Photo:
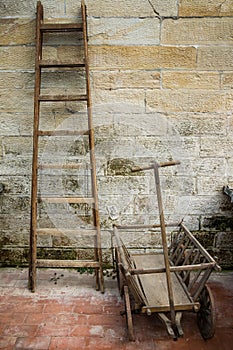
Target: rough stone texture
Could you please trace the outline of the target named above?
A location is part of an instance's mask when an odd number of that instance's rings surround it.
[[[233,113],[233,61],[232,56],[233,11],[232,0],[192,0],[150,0],[146,1],[114,0],[87,0],[89,47],[97,165],[97,180],[99,188],[100,216],[103,235],[104,261],[110,261],[111,228],[113,223],[159,223],[153,172],[131,173],[133,167],[150,164],[154,159],[160,162],[172,159],[181,159],[181,166],[160,169],[165,218],[169,221],[178,221],[184,217],[186,225],[198,235],[199,230],[201,242],[212,252],[227,255],[229,262],[233,261],[232,247],[229,232],[233,231],[231,223],[232,207],[230,200],[222,191],[224,184],[233,187]],[[33,112],[36,0],[9,1],[0,1],[0,237],[0,252],[5,262],[18,264],[27,261],[30,220],[30,206]],[[39,227],[91,227],[91,207],[83,205],[49,205],[39,203],[38,207]],[[42,161],[55,162],[83,162],[87,164],[90,156],[87,137],[57,138],[53,141],[44,138],[40,144],[40,157]],[[63,104],[47,103],[42,106],[40,127],[47,130],[56,128],[86,130],[85,103],[67,103]],[[90,172],[87,166],[82,171],[40,172],[40,193],[55,193],[57,184],[59,193],[90,195]],[[83,60],[82,36],[73,33],[69,35],[46,34],[43,57],[57,60],[74,59]],[[48,250],[40,248],[40,256],[68,257],[87,256],[91,253],[84,249],[90,242],[85,239],[79,241],[73,236],[57,236],[43,235],[37,239],[40,246],[48,246]],[[85,93],[85,78],[82,72],[67,71],[57,72],[43,72],[42,93]],[[80,21],[80,1],[68,0],[43,0],[46,21],[73,22]],[[162,244],[155,233],[143,241],[135,234],[130,244],[136,248]]]
[[[139,47],[137,46],[119,46],[115,47],[103,46],[94,46],[90,48],[90,65],[96,69],[133,69],[131,70],[140,69],[150,69],[173,68],[177,67],[182,68],[196,68],[196,49],[192,47],[176,47],[154,46]]]
[[[130,88],[137,89],[141,89],[150,88],[148,89],[160,88],[160,73],[156,71],[150,71],[136,70],[134,71],[130,70],[118,71],[110,70],[105,72],[97,71],[92,71],[92,80],[93,88],[98,90],[99,89],[111,90],[120,89],[126,89]]]
[[[90,45],[125,45],[123,46],[132,45],[155,45],[159,44],[160,38],[160,24],[158,19],[146,18],[145,19],[135,18],[131,19],[127,18],[94,18],[90,20],[89,25]]]
[[[178,72],[168,71],[164,71],[162,75],[162,84],[163,88],[170,89],[200,89],[215,90],[220,88],[220,80],[221,78],[219,73],[215,72],[213,73],[208,71],[206,72],[190,72],[182,71]]]
[[[204,1],[200,0],[191,0],[193,1],[185,0],[180,0],[179,7],[179,16],[189,16],[187,17],[200,16],[204,17],[207,16],[232,16],[233,14],[232,0],[228,0],[224,1],[220,0],[208,0]]]
[[[169,19],[163,21],[162,34],[161,44],[170,44],[179,45],[177,44],[193,45],[197,44],[202,45],[204,44],[209,45],[213,45],[217,44],[222,45],[233,44],[233,35],[232,37],[233,27],[232,18],[205,18],[207,19],[199,18],[194,19],[190,18],[188,19],[181,19],[177,20]]]
[[[175,112],[203,112],[201,113],[216,112],[220,113],[223,112],[227,112],[229,107],[227,101],[227,96],[228,96],[225,92],[207,91],[203,90],[197,91],[196,89],[191,91],[189,90],[178,91],[170,90],[158,90],[148,91],[146,99],[149,112],[152,108],[155,112],[156,111],[164,113]]]
[[[232,46],[215,46],[211,47],[202,47],[198,48],[197,59],[197,63],[198,69],[203,70],[203,69],[208,70],[225,70],[225,71],[233,69],[233,50]]]

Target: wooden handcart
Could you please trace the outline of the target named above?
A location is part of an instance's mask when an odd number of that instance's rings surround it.
[[[115,254],[114,258],[116,266],[117,276],[120,293],[124,296],[125,308],[124,312],[126,316],[129,338],[130,341],[135,341],[132,313],[140,313],[150,315],[155,312],[164,323],[169,334],[175,339],[183,335],[181,324],[182,311],[194,311],[197,315],[197,321],[202,337],[205,339],[211,338],[214,334],[215,330],[215,310],[213,297],[209,288],[206,283],[211,273],[214,269],[218,271],[221,269],[216,262],[182,222],[178,224],[165,224],[162,202],[159,174],[159,168],[179,164],[179,162],[172,161],[163,163],[154,163],[150,166],[133,170],[136,171],[152,169],[154,173],[156,188],[160,220],[160,224],[154,225],[114,226],[113,235],[115,242]],[[141,231],[157,229],[161,232],[162,240],[162,253],[153,253],[131,254],[126,247],[122,239],[122,233],[125,233],[129,230],[137,230]],[[170,247],[168,247],[166,230],[168,226],[177,228],[173,235]]]

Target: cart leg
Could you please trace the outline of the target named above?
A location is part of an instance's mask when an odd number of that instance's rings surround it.
[[[182,329],[181,324],[182,312],[177,312],[176,315],[176,326],[178,334],[179,337],[183,337],[184,334]]]
[[[200,308],[197,314],[197,321],[200,332],[202,336],[205,340],[212,338],[215,332],[216,322],[216,318],[214,300],[213,296],[210,289],[206,284],[199,297],[200,307]]]
[[[175,339],[177,338],[176,334],[174,333],[174,329],[173,329],[171,320],[163,313],[158,313],[158,316],[163,323],[165,324],[168,334]]]
[[[129,339],[131,341],[135,341],[135,338],[133,326],[132,314],[131,311],[130,300],[128,286],[124,286],[124,293],[125,307],[127,323]]]

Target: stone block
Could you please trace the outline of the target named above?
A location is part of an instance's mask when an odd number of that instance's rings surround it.
[[[0,47],[0,70],[4,70],[27,69],[33,69],[34,65],[35,55],[35,51],[33,47],[21,46],[12,46],[10,47]]]
[[[140,0],[136,0],[132,2],[131,0],[95,0],[97,1],[90,0],[86,1],[87,8],[87,12],[88,16],[95,17],[128,17],[126,18],[133,17],[154,17],[155,15],[154,11],[149,2],[143,2]]]
[[[151,5],[156,15],[157,14],[163,17],[168,17],[177,16],[178,12],[178,8],[177,1],[175,0],[169,0],[165,1],[161,0],[150,0]]]
[[[144,18],[143,19],[139,18],[91,18],[88,22],[89,33],[89,41],[90,45],[125,45],[123,46],[132,45],[155,45],[159,44],[160,38],[160,24],[158,19]]]
[[[143,47],[137,46],[114,46],[110,47],[106,46],[90,46],[89,52],[90,54],[90,64],[91,68],[106,70],[107,69],[130,69],[134,70],[138,69],[147,70],[151,69],[170,68],[174,69],[177,68],[196,68],[196,49],[193,47],[177,47],[155,46],[147,46]]]
[[[212,215],[214,213],[218,213],[220,209],[219,208],[221,204],[222,200],[222,195],[217,196],[217,195],[211,193],[208,195],[200,195],[193,197],[190,203],[189,210],[189,215],[191,212],[192,216],[200,217],[202,223],[205,217],[208,216]],[[202,226],[203,229],[207,228]],[[208,171],[211,172],[211,169]]]
[[[6,89],[4,90],[0,90],[1,100],[0,109],[0,113],[4,113],[19,112],[24,113],[24,112],[33,114],[33,91],[32,91],[25,89]]]
[[[224,92],[199,90],[201,91],[193,90],[185,90],[181,91],[169,90],[156,90],[150,91],[149,89],[146,93],[146,97],[147,111],[149,112],[152,110],[159,112],[204,112],[208,113],[213,112],[219,113],[227,111],[229,107],[227,104],[227,96]]]
[[[220,157],[214,157],[212,158],[200,158],[196,163],[197,176],[205,177],[206,176],[207,177],[211,175],[213,177],[219,177],[224,176],[226,167],[226,161],[224,158]]]
[[[0,89],[6,89],[4,88],[11,89],[30,89],[34,92],[34,73],[30,72],[10,72],[0,71]]]
[[[214,135],[218,135],[218,140],[220,140],[224,137],[225,138],[228,123],[226,115],[219,114],[219,115],[207,113],[204,114],[200,113],[177,113],[171,117],[170,120],[175,129],[180,135],[190,137],[195,136],[200,137],[198,136],[203,135],[203,143],[207,138],[205,137],[208,133],[208,139],[209,139]]]
[[[227,73],[223,73],[222,76],[221,83],[221,87],[224,89],[233,89],[233,73],[229,72],[225,72]]]
[[[211,194],[213,196],[219,195],[222,191],[223,186],[226,182],[227,184],[227,175],[223,173],[221,176],[211,176],[211,174],[208,176],[197,176],[196,183],[197,181],[196,187],[196,191],[198,194],[199,195],[207,195]]]
[[[216,234],[216,238],[215,243],[216,248],[231,248],[232,252],[233,250],[233,232],[229,231],[230,232],[219,232]]]
[[[222,137],[210,136],[207,138],[203,135],[200,140],[200,156],[204,158],[205,157],[211,157],[209,158],[216,157],[220,157],[220,156],[227,159],[232,158],[233,154],[233,142],[231,137],[226,137],[228,136]]]
[[[7,156],[27,156],[32,154],[32,138],[30,137],[17,137],[11,136],[13,137],[8,136],[3,138],[4,155]]]
[[[91,73],[92,84],[94,89],[98,90],[99,89],[111,90],[120,89],[134,89],[132,88],[139,89],[148,88],[153,89],[160,88],[160,72],[152,71],[130,70],[118,71],[111,70],[103,72],[101,71],[94,71],[94,69]]]
[[[7,177],[10,173],[11,176],[18,176],[16,175],[22,176],[26,175],[31,174],[31,164],[32,160],[30,155],[30,157],[7,157],[4,155],[1,161],[1,175],[6,175]]]
[[[20,18],[14,19],[2,19],[4,18],[0,19],[0,37],[1,45],[7,46],[8,45],[23,45],[34,44],[35,40],[35,21],[31,19],[18,19]]]
[[[11,176],[10,174],[6,176],[0,176],[0,184],[1,182],[4,186],[4,193],[16,195],[24,194],[29,196],[30,194],[31,175],[25,176]]]
[[[232,70],[233,68],[233,48],[230,46],[214,46],[206,47],[208,46],[198,47],[197,58],[197,68],[201,70]]]
[[[182,71],[176,72],[178,71],[164,71],[162,74],[162,84],[163,88],[172,89],[201,89],[206,90],[204,89],[211,90],[220,89],[220,74],[216,72],[208,72],[198,71],[192,72]]]
[[[0,9],[1,17],[34,17],[36,12],[36,1],[34,0],[22,0],[19,2],[15,2],[10,0],[6,0],[6,1],[0,3]],[[64,0],[58,0],[55,2],[52,0],[46,0],[46,2],[43,2],[44,9],[45,13],[45,17],[54,17],[59,16],[57,17],[64,15]]]
[[[143,89],[129,89],[125,90],[124,89],[120,90],[109,90],[107,94],[105,90],[99,90],[93,91],[92,95],[93,101],[93,110],[98,110],[98,106],[103,112],[114,113],[122,113],[123,110],[125,114],[132,113],[139,113],[143,110],[145,94]]]
[[[178,20],[168,19],[163,20],[162,24],[161,39],[161,44],[188,45],[201,45],[205,44],[210,45],[214,45],[218,44],[223,45],[231,45],[233,40],[232,35],[233,27],[232,18],[195,18],[183,19],[183,18]]]
[[[221,16],[232,16],[233,14],[232,0],[228,0],[224,1],[220,0],[208,0],[204,1],[200,0],[181,0],[179,4],[179,16],[184,17],[203,16],[212,16],[216,17]]]

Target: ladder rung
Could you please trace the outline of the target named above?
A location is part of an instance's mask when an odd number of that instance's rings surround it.
[[[55,197],[43,196],[38,197],[39,201],[44,201],[50,203],[57,203],[57,204],[61,203],[65,203],[76,204],[74,203],[81,204],[93,204],[94,202],[94,198],[92,197]]]
[[[77,163],[59,164],[52,164],[47,163],[49,164],[41,164],[37,167],[39,168],[42,169],[85,169],[90,170],[91,168],[89,164],[87,168],[87,164],[81,163]]]
[[[41,259],[37,259],[36,263],[37,267],[54,267],[52,268],[59,267],[64,267],[62,268],[71,267],[90,267],[97,268],[101,265],[100,264],[98,261],[80,260],[59,260]]]
[[[38,133],[39,136],[73,136],[88,135],[90,131],[86,130],[81,131],[77,130],[39,130]]]
[[[85,67],[85,63],[76,62],[72,61],[68,62],[61,62],[53,60],[41,60],[39,63],[39,64],[42,68],[46,68],[67,67]]]
[[[37,234],[40,235],[48,235],[58,236],[65,235],[74,234],[78,236],[96,236],[97,232],[96,230],[86,229],[75,229],[77,230],[71,229],[67,229],[59,228],[61,229],[53,228],[41,228],[37,230]]]
[[[81,23],[42,23],[40,27],[41,31],[44,32],[69,32],[82,31],[83,29],[83,24]]]
[[[87,101],[87,95],[85,94],[83,95],[40,95],[38,99],[40,100],[38,101],[44,101],[48,102],[51,101],[55,102],[62,101]]]

